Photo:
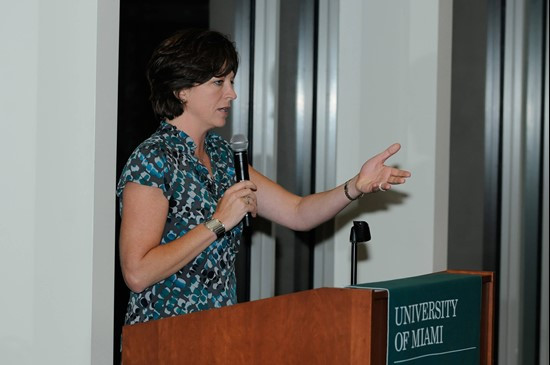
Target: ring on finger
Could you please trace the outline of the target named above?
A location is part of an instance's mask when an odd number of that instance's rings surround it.
[[[378,185],[379,192],[380,191],[384,192],[388,189],[384,189],[382,186],[383,183],[381,181]]]

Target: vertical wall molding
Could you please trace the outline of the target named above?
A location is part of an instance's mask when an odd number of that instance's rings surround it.
[[[521,124],[523,112],[523,93],[522,76],[524,61],[524,2],[511,0],[507,5],[506,10],[504,74],[503,118],[502,145],[502,208],[501,215],[502,219],[501,240],[501,273],[499,305],[499,364],[503,365],[520,363],[520,351],[519,344],[521,336],[520,330],[520,299],[523,294],[520,287],[520,277],[521,267],[519,259],[522,255],[520,250],[522,225],[521,213],[519,208],[522,204],[521,160],[522,141],[521,136]]]
[[[502,159],[502,192],[501,267],[499,329],[499,364],[535,363],[538,356],[539,320],[539,296],[542,234],[541,209],[542,189],[543,111],[544,33],[544,2],[540,0],[511,0],[506,2],[503,96]]]
[[[543,204],[542,211],[542,246],[541,255],[542,259],[541,266],[541,278],[540,288],[541,294],[540,313],[541,317],[540,320],[541,326],[539,332],[539,365],[548,364],[550,359],[548,344],[549,342],[549,223],[549,163],[549,101],[548,97],[549,93],[549,77],[548,73],[549,69],[548,34],[548,4],[546,10],[546,27],[545,31],[546,45],[546,49],[544,57],[544,90],[543,141],[543,180],[542,200]]]
[[[252,0],[235,0],[234,40],[237,45],[239,56],[239,71],[235,78],[235,90],[238,96],[233,105],[231,114],[232,120],[232,135],[237,134],[242,134],[247,135],[249,126],[249,112],[250,92],[253,92],[250,88],[250,73],[249,71],[252,66],[250,61],[251,57],[251,43],[250,45],[252,26],[250,16]]]
[[[98,0],[97,13],[96,90],[94,152],[93,228],[92,298],[91,364],[106,364],[112,362],[113,358],[113,344],[114,310],[113,305],[114,301],[115,219],[116,143],[117,108],[118,92],[119,15],[120,1]]]
[[[318,39],[317,83],[316,130],[315,191],[319,192],[328,190],[336,185],[336,135],[337,113],[337,87],[338,53],[339,5],[339,0],[319,0]],[[313,282],[314,287],[334,286],[334,247],[335,243],[334,236],[334,221],[332,220],[318,228],[314,253]]]
[[[279,10],[280,4],[278,0],[255,0],[254,59],[254,75],[253,88],[254,92],[253,111],[253,149],[252,153],[254,168],[272,180],[276,181],[277,155],[276,145],[277,147],[278,64],[279,24]],[[251,300],[274,296],[275,244],[272,222],[266,222],[261,229],[255,230],[252,236],[251,257],[251,272],[250,295]]]

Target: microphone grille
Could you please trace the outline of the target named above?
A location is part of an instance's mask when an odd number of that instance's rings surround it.
[[[248,148],[248,141],[246,137],[242,134],[237,134],[232,137],[230,141],[231,149],[235,152],[242,152],[247,150]]]

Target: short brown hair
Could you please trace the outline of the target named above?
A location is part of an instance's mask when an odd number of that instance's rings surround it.
[[[147,76],[151,91],[150,98],[155,114],[162,119],[173,119],[183,113],[183,103],[174,95],[180,91],[203,83],[214,77],[222,77],[227,75],[231,72],[237,73],[238,65],[238,56],[234,43],[221,33],[209,30],[193,29],[187,29],[176,33],[162,42],[153,53],[148,65]]]

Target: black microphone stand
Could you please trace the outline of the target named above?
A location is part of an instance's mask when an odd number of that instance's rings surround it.
[[[367,242],[371,240],[371,236],[370,231],[368,224],[364,221],[354,221],[351,229],[350,236],[350,240],[352,245],[351,250],[351,285],[357,285],[357,243]]]

